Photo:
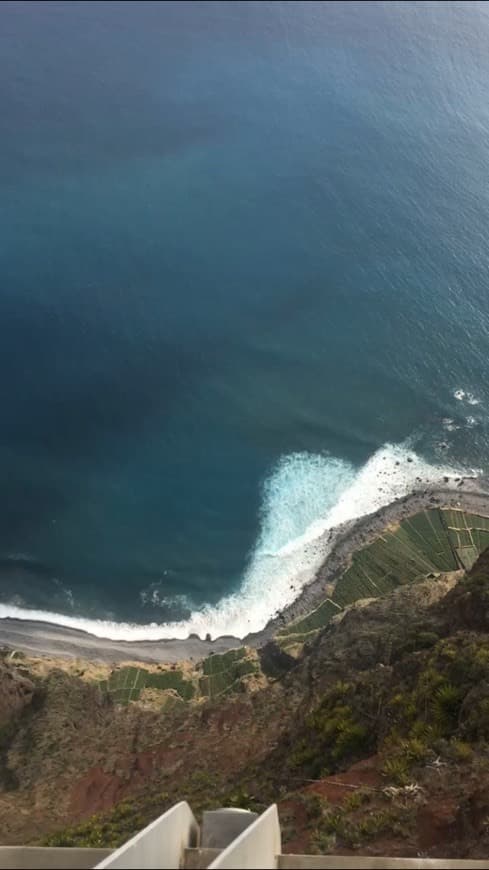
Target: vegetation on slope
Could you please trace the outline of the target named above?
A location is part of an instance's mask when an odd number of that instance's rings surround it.
[[[256,695],[251,714],[265,727],[265,717],[275,721],[276,746],[269,739],[263,754],[249,757],[230,776],[215,763],[205,769],[183,772],[177,787],[167,780],[168,790],[148,789],[125,800],[108,813],[93,817],[48,839],[51,844],[116,845],[176,800],[185,797],[198,811],[220,805],[242,805],[260,809],[279,796],[288,840],[293,846],[299,836],[301,848],[319,851],[358,849],[382,852],[382,842],[388,838],[398,854],[414,854],[427,843],[422,821],[434,803],[456,801],[455,819],[443,828],[443,847],[435,843],[428,847],[448,855],[452,839],[458,852],[462,828],[474,854],[483,847],[489,806],[478,828],[474,820],[473,793],[489,786],[489,556],[485,556],[457,586],[408,625],[407,611],[417,600],[421,610],[425,590],[441,581],[432,580],[410,590],[410,598],[399,594],[358,611],[352,611],[339,626],[326,630],[289,674],[276,683],[273,698],[269,687]],[[357,668],[356,652],[365,647],[365,637],[374,631],[380,613],[393,631],[398,643],[380,645],[365,670]],[[364,786],[360,774],[353,773],[363,760],[374,758],[375,784]],[[219,736],[219,749],[228,741],[236,753],[244,743],[243,728]],[[335,792],[345,776],[353,779],[346,794],[338,801]],[[212,706],[210,715],[229,715],[233,706]],[[338,661],[331,665],[331,649],[340,650]],[[284,728],[280,729],[287,703],[291,707]],[[338,641],[344,635],[344,651]],[[233,705],[237,702],[230,700],[220,704]]]
[[[170,669],[165,669],[160,666],[156,671],[139,666],[124,666],[114,669],[107,678],[99,681],[98,685],[102,695],[108,698],[116,705],[126,705],[140,700],[145,690],[153,690],[153,695],[159,702],[162,709],[169,709],[169,700],[174,700],[189,701],[195,698],[215,698],[229,693],[244,691],[243,678],[258,673],[258,665],[250,651],[242,647],[222,654],[211,654],[202,663],[203,676],[199,678],[197,671],[188,669],[186,673],[174,666]],[[174,696],[160,696],[154,693],[167,693],[170,689]]]
[[[461,578],[437,576],[416,583],[399,581],[395,590],[365,606],[344,611],[341,620],[315,630],[299,659],[293,660],[272,643],[261,663],[271,662],[272,679],[253,683],[254,691],[235,691],[244,670],[258,666],[242,649],[207,659],[195,676],[179,670],[162,672],[191,683],[196,692],[191,702],[170,710],[148,710],[137,702],[115,706],[109,698],[90,708],[100,691],[64,675],[52,675],[42,684],[40,709],[22,715],[15,735],[9,734],[4,766],[17,782],[3,785],[14,805],[35,793],[38,807],[46,794],[46,815],[40,825],[55,831],[44,841],[54,845],[117,846],[177,800],[186,798],[197,812],[225,804],[260,809],[278,798],[285,829],[285,846],[293,851],[346,851],[361,848],[363,852],[415,855],[419,853],[479,857],[489,847],[489,551]],[[438,556],[451,566],[445,545],[451,535],[454,548],[479,546],[484,531],[477,517],[462,530],[459,513],[444,520],[447,532],[442,548],[440,526],[430,520]],[[63,793],[63,782],[70,791],[70,801],[57,815],[48,795]],[[412,534],[419,534],[420,525],[411,523]],[[86,709],[94,710],[87,722]]]

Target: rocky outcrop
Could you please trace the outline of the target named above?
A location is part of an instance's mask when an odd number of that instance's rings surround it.
[[[35,685],[28,677],[24,675],[12,664],[5,662],[0,662],[0,729],[4,728],[17,717],[21,714],[25,707],[31,704],[35,691]]]
[[[443,622],[443,616],[432,613],[433,605],[440,603],[454,587],[461,572],[453,572],[422,582],[401,586],[388,596],[356,602],[332,620],[331,624],[310,648],[307,656],[314,684],[318,687],[330,678],[347,670],[365,671],[380,665],[390,665],[407,652],[433,643]]]

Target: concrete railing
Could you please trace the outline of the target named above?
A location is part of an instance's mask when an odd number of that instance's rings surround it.
[[[278,857],[281,852],[281,834],[277,808],[275,804],[267,809],[258,819],[241,833],[211,864],[209,870],[244,870],[273,870],[278,867]]]
[[[185,866],[189,868],[207,865],[214,870],[312,870],[439,870],[489,870],[489,860],[406,858],[318,855],[282,855],[280,826],[276,804],[271,806],[251,824],[238,834],[239,827],[248,821],[248,813],[226,810],[217,811],[207,814],[209,838],[218,838],[224,848],[218,855],[216,848],[196,848],[199,844],[199,828],[187,802],[177,804],[113,853],[109,850],[76,848],[0,847],[0,869],[17,870],[84,870],[90,868],[113,868],[117,870],[173,870]]]
[[[44,870],[88,870],[107,856],[113,851],[109,849],[61,847],[36,847],[14,846],[0,846],[0,868],[7,868],[7,870]]]
[[[297,855],[292,854],[280,856],[279,865],[280,870],[489,870],[489,861],[464,859],[418,858],[364,857],[324,855]]]
[[[141,831],[125,844],[96,866],[98,868],[114,868],[114,870],[138,870],[142,868],[172,870],[181,866],[185,848],[198,845],[199,827],[187,802],[180,802]]]

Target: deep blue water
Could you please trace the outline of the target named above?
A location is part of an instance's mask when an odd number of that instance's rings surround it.
[[[273,552],[304,532],[386,442],[404,444],[431,463],[487,468],[489,377],[489,7],[481,3],[231,2],[3,2],[0,6],[0,447],[0,601],[38,609],[133,622],[164,622],[240,589],[258,543]]]

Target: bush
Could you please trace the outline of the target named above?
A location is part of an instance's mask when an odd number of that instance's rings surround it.
[[[409,784],[409,763],[407,759],[401,755],[386,758],[383,764],[382,769],[383,774],[396,784],[401,786]]]
[[[305,735],[295,746],[290,757],[292,767],[301,769],[304,776],[316,777],[327,775],[344,763],[350,763],[369,751],[373,743],[373,734],[367,725],[363,723],[352,705],[345,702],[354,692],[354,687],[347,683],[338,683],[324,696],[320,705],[306,717],[304,725]]]
[[[448,734],[452,733],[458,722],[458,717],[464,695],[466,690],[455,686],[449,683],[444,683],[439,686],[435,692],[432,704],[432,712],[435,723],[439,725],[441,729]]]
[[[472,760],[474,753],[470,744],[458,739],[451,739],[449,746],[449,753],[454,760],[460,762],[467,762]]]

